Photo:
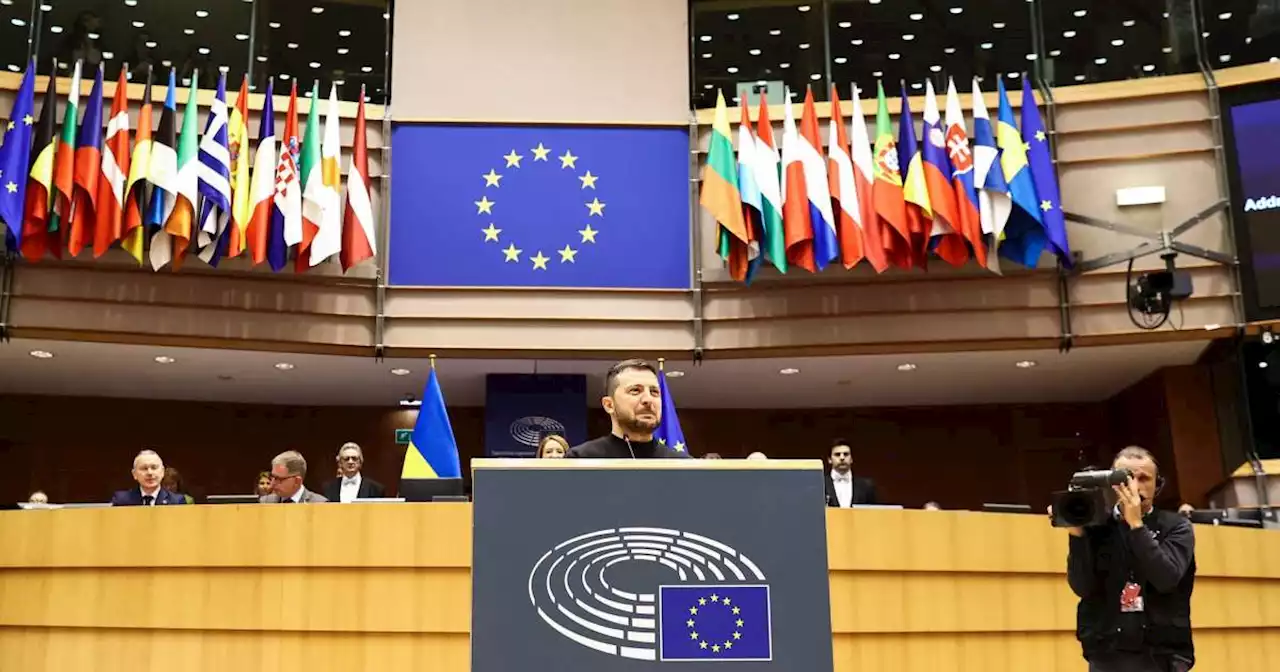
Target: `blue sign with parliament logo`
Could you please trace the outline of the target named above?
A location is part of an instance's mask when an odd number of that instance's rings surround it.
[[[662,128],[399,124],[392,131],[391,211],[388,277],[391,285],[413,286],[632,288],[684,289],[691,285],[690,242],[689,134],[685,128]]]

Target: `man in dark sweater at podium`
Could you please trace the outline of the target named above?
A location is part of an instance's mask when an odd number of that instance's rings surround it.
[[[602,407],[611,418],[612,430],[610,434],[573,447],[565,455],[569,458],[616,458],[637,459],[660,458],[687,458],[687,454],[656,442],[652,435],[661,423],[662,401],[657,369],[646,361],[638,359],[629,359],[617,363],[610,368],[606,376],[605,395],[601,400]]]

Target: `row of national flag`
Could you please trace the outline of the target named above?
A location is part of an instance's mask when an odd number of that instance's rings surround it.
[[[191,254],[215,268],[222,260],[246,255],[254,266],[266,262],[277,273],[292,259],[300,272],[338,256],[344,271],[376,254],[375,222],[370,197],[363,91],[359,105],[344,208],[341,195],[339,120],[336,87],[330,91],[326,113],[321,122],[318,84],[313,85],[304,135],[299,132],[296,81],[291,90],[283,135],[275,131],[273,80],[268,82],[256,148],[250,146],[247,78],[242,82],[235,107],[228,107],[225,74],[221,75],[202,135],[199,129],[199,109],[194,74],[179,123],[175,74],[171,68],[158,124],[153,127],[152,89],[149,76],[135,130],[131,128],[124,66],[104,126],[103,69],[99,67],[81,117],[81,63],[76,63],[60,127],[57,120],[56,78],[50,77],[38,121],[35,117],[35,63],[31,61],[23,78],[0,148],[0,215],[8,250],[19,250],[26,260],[79,255],[89,247],[96,259],[117,244],[136,260],[158,270],[170,264],[176,271]]]
[[[931,82],[926,83],[922,138],[918,136],[905,85],[902,89],[898,132],[895,136],[882,83],[878,85],[874,140],[869,139],[857,88],[852,93],[852,126],[847,128],[841,102],[833,86],[827,148],[822,145],[812,91],[807,91],[799,128],[787,103],[780,142],[776,138],[763,95],[753,124],[746,101],[741,101],[736,153],[724,94],[718,97],[706,166],[703,171],[701,204],[718,222],[718,249],[735,280],[749,282],[766,262],[784,274],[794,266],[815,273],[837,263],[851,269],[865,259],[875,270],[925,268],[933,256],[959,268],[971,260],[995,273],[1002,273],[1000,258],[1033,268],[1046,250],[1068,267],[1072,262],[1054,166],[1046,133],[1029,81],[1024,78],[1020,129],[1002,80],[998,82],[998,116],[991,120],[977,78],[972,84],[972,134],[968,129],[954,81],[948,80],[945,107],[940,108]]]

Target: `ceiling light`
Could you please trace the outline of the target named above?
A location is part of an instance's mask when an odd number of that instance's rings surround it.
[[[1077,35],[1077,31],[1073,30],[1068,30],[1063,32],[1063,37],[1068,39],[1073,38]]]
[[[1210,36],[1210,32],[1208,31],[1206,31],[1202,33],[1202,37],[1205,38],[1211,37]]]
[[[338,31],[338,35],[343,38],[350,37],[353,32],[347,29],[342,30]]]
[[[43,350],[32,350],[29,354],[33,357],[39,359],[50,359],[54,357],[54,354],[51,352]]]
[[[194,15],[200,18],[205,18],[209,16],[209,12],[205,10],[196,10]]]
[[[349,53],[349,48],[348,48],[343,47],[336,50],[337,54],[341,55],[345,55]]]
[[[944,53],[947,54],[952,54],[956,53],[956,48],[952,47],[948,47],[944,49]]]
[[[915,36],[914,34],[903,34],[901,38],[905,41],[910,41],[914,40]]]
[[[778,36],[782,34],[782,31],[779,29],[773,29],[769,31],[769,34],[773,36]]]
[[[897,53],[891,53],[887,55],[890,60],[899,60],[901,57],[901,55]]]
[[[811,10],[811,7],[808,5],[801,5],[797,7],[798,11],[803,12],[807,12]]]
[[[758,56],[762,53],[760,49],[749,49],[749,54],[753,56]]]
[[[869,4],[880,4],[882,0],[868,0]]]
[[[847,21],[843,21],[838,24],[839,27],[844,29],[848,29],[852,27],[852,22]]]
[[[333,79],[333,84],[340,86],[341,86],[345,84],[345,80],[343,79],[335,79],[334,81]]]
[[[384,20],[390,20],[391,17],[390,12],[384,12],[383,16]]]
[[[161,364],[171,364],[176,361],[173,357],[161,355],[154,357],[154,362]]]
[[[684,376],[686,374],[682,371],[678,370],[674,370],[670,371],[665,372],[666,377],[671,378],[679,378]]]
[[[821,79],[822,75],[818,73],[815,73],[810,76],[811,80],[816,81]]]
[[[1224,54],[1219,56],[1219,60],[1224,63],[1229,62],[1231,59],[1231,55],[1227,54]]]
[[[53,7],[52,5],[46,4],[41,4],[41,9],[43,12],[47,12],[52,11]]]
[[[995,30],[1004,29],[1007,25],[1003,22],[994,22],[992,25]]]
[[[846,57],[836,57],[833,61],[837,64],[844,64],[848,62],[848,58]]]
[[[1171,54],[1173,50],[1171,46],[1166,46],[1162,48],[1162,52],[1166,54]]]
[[[1143,71],[1147,72],[1151,72],[1155,71],[1156,67],[1154,64],[1147,64],[1143,66]]]
[[[368,66],[366,65],[361,68],[362,72],[366,73],[370,73],[374,71],[372,66]]]
[[[225,65],[219,65],[218,70],[222,73],[228,73],[230,70],[229,66]]]
[[[155,41],[147,41],[146,43],[145,41],[145,46],[152,49],[156,48],[159,44]]]
[[[707,59],[712,57],[712,53],[711,52],[707,52],[707,53],[702,54],[702,58]]]
[[[326,10],[322,7],[318,6],[313,6],[310,11],[314,14],[320,14],[324,12]]]
[[[980,45],[980,48],[985,50],[989,50],[993,48],[993,43],[989,42],[985,42]]]
[[[1218,18],[1221,20],[1229,20],[1233,14],[1230,12],[1219,13]]]
[[[245,41],[249,39],[249,35],[244,33],[237,33],[234,38],[239,41]]]
[[[801,371],[797,368],[791,368],[789,367],[787,368],[780,369],[779,373],[782,375],[792,375],[797,374]]]
[[[914,82],[910,87],[914,90],[918,90],[922,88],[922,84],[918,82]]]
[[[952,7],[948,10],[953,14],[960,14],[964,11],[962,7]]]
[[[8,64],[7,69],[12,72],[19,72],[20,68],[15,64]]]
[[[879,78],[883,77],[883,71],[874,71],[872,74],[874,77]]]
[[[801,43],[798,45],[800,49],[805,50],[809,49],[811,45],[809,44],[811,43]]]
[[[190,28],[185,28],[183,32],[187,35],[194,35],[196,31],[194,29]]]
[[[273,365],[278,370],[285,371],[292,370],[296,367],[294,364],[286,362],[279,362]]]
[[[1078,82],[1082,82],[1086,80],[1086,76],[1084,75],[1075,75],[1074,79]]]
[[[314,69],[317,69],[321,67],[321,63],[316,61],[309,62],[309,66]]]
[[[280,77],[279,78],[283,80],[288,80],[290,79],[290,75],[286,74],[282,74],[278,76]]]
[[[1030,61],[1034,61],[1037,60],[1037,54],[1031,53],[1025,55],[1026,60]]]
[[[132,23],[133,27],[138,28],[142,28],[145,26],[145,22],[141,21],[133,21]]]
[[[909,19],[915,21],[921,21],[924,16],[922,13],[913,13],[909,15]]]
[[[863,39],[853,39],[852,41],[851,39],[851,44],[855,46],[861,46],[865,43]]]
[[[1124,45],[1124,39],[1112,39],[1110,44],[1115,47],[1119,47]]]
[[[404,368],[390,368],[390,373],[397,376],[405,376],[410,374],[411,370]]]
[[[937,73],[942,71],[942,67],[939,65],[933,65],[929,68],[931,72]]]
[[[285,46],[290,49],[297,49],[299,45],[295,42],[290,42]]]
[[[714,88],[712,84],[705,84],[703,89],[710,90]]]
[[[1125,20],[1122,25],[1125,27],[1132,27],[1136,25],[1136,21],[1131,19],[1127,20]]]
[[[128,6],[136,6],[138,0],[124,0],[124,4]],[[5,4],[11,4],[7,2],[6,2]]]
[[[403,407],[421,407],[422,405],[421,400],[412,399],[412,395],[408,395],[408,397],[399,401],[399,405]]]
[[[97,40],[101,38],[100,34],[95,32],[91,32],[87,33],[88,37],[92,40]]]
[[[1088,14],[1088,10],[1083,9],[1073,11],[1074,16],[1078,18],[1082,18]]]
[[[211,53],[210,49],[206,47],[200,47],[198,50],[199,53],[203,55],[207,55]]]
[[[167,67],[172,67],[173,63],[170,59],[163,59],[161,62],[162,66]]]
[[[903,363],[896,366],[897,370],[901,372],[908,372],[916,370],[918,368],[916,364],[912,363]]]
[[[1268,368],[1268,363],[1265,361],[1261,361],[1258,363],[1258,367],[1263,369]]]
[[[1095,59],[1095,64],[1099,65],[1103,65],[1107,63],[1107,59],[1104,57],[1100,57]]]
[[[740,15],[736,13],[732,13],[727,15],[727,19],[731,21],[737,21],[740,17]]]
[[[787,69],[790,67],[790,63],[784,62],[785,63],[780,63],[779,66],[782,69]]]
[[[1015,363],[1015,366],[1022,369],[1028,369],[1037,366],[1037,362],[1033,360],[1022,360]]]
[[[1007,75],[1012,79],[1016,79],[1020,77],[1020,73],[1015,71],[1016,72],[1011,72]]]
[[[11,23],[16,26],[25,26],[26,22],[20,18],[12,18]]]
[[[760,86],[766,86],[768,82],[766,81],[768,80],[757,80],[756,84]]]
[[[735,74],[740,70],[736,67],[732,67],[732,66],[727,68],[727,72],[730,74]]]
[[[114,57],[114,52],[108,51],[102,51],[102,58],[105,60],[112,60]]]
[[[704,42],[708,42],[712,41],[712,36],[708,35],[704,35],[700,36],[700,41]]]
[[[57,34],[61,34],[64,29],[60,26],[54,25],[50,27],[50,32]]]
[[[1057,49],[1050,51],[1050,56],[1053,57],[1057,57],[1061,56],[1063,50]]]

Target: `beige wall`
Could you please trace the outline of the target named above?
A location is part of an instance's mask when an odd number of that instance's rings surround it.
[[[689,120],[688,7],[683,0],[425,0],[395,3],[393,58],[393,118],[399,120],[444,120],[685,124]]]

